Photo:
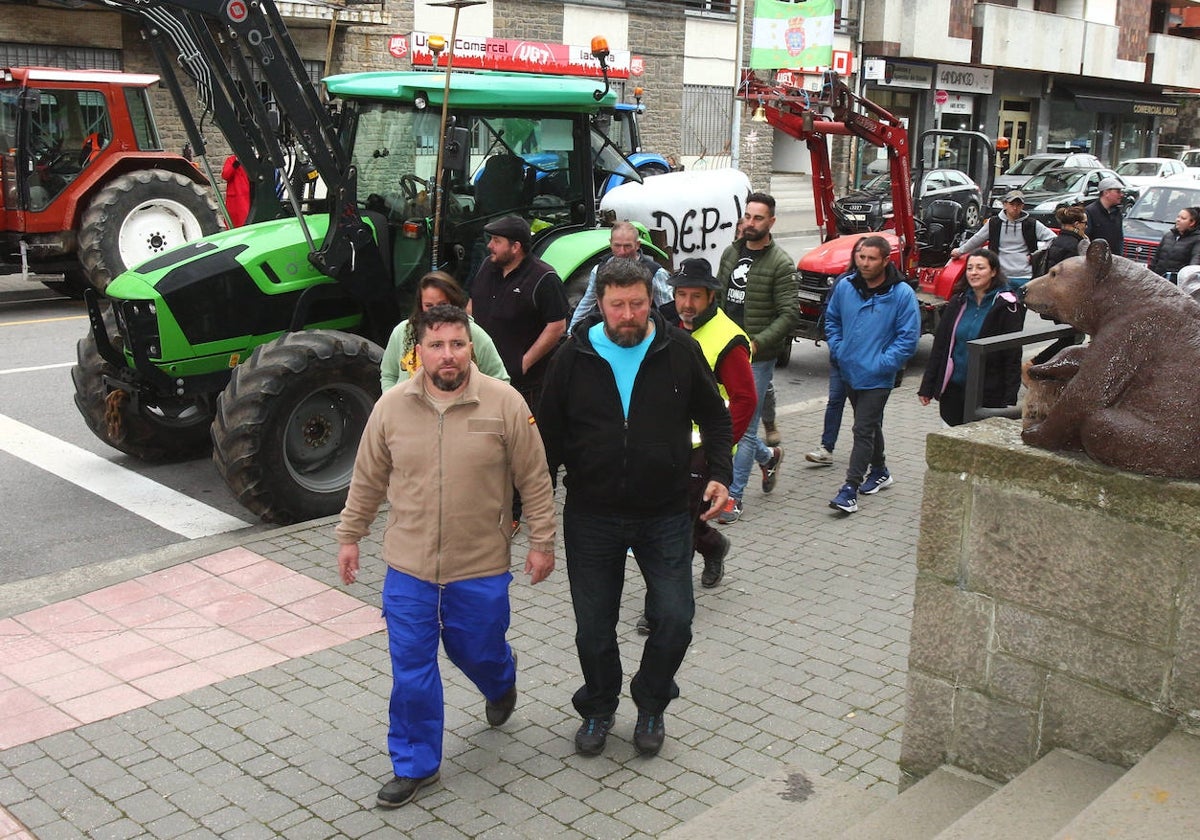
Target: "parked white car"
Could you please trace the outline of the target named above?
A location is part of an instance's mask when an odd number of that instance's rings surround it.
[[[1118,164],[1116,171],[1127,184],[1140,190],[1162,179],[1186,174],[1186,168],[1182,161],[1176,159],[1152,157],[1128,159]]]
[[[1187,173],[1200,180],[1200,149],[1190,149],[1182,152],[1179,157],[1180,161],[1184,164]]]

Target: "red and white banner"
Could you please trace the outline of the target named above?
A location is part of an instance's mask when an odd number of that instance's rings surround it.
[[[590,54],[590,47],[487,37],[464,37],[457,38],[454,48],[454,66],[463,69],[482,69],[597,77],[602,75],[598,61]],[[433,66],[433,55],[428,46],[429,32],[412,32],[410,36],[394,35],[389,38],[389,53],[399,59],[411,54],[413,66]],[[613,51],[608,58],[609,77],[620,79],[643,75],[645,69],[643,57],[631,55],[628,51]],[[446,62],[443,54],[439,62]]]

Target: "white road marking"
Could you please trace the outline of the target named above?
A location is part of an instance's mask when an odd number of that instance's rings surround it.
[[[76,363],[73,362],[61,363],[37,366],[18,368],[0,370],[0,375],[33,372],[71,367]]]
[[[4,415],[0,414],[0,450],[72,483],[113,503],[165,529],[190,539],[251,527],[250,523],[230,515],[75,446]]]

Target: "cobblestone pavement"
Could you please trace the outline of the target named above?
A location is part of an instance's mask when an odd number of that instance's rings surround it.
[[[580,680],[573,645],[574,626],[564,567],[536,588],[520,573],[514,582],[511,642],[520,655],[519,706],[505,727],[490,730],[483,718],[483,699],[443,656],[447,727],[441,781],[395,812],[374,807],[375,792],[391,774],[385,746],[386,699],[390,678],[384,634],[376,632],[0,751],[0,833],[0,837],[367,838],[654,837],[720,802],[786,763],[893,795],[898,771],[925,436],[940,425],[934,409],[919,407],[912,378],[892,396],[885,427],[895,486],[860,500],[860,512],[847,517],[826,506],[841,482],[850,441],[848,417],[832,468],[807,466],[802,454],[817,444],[824,401],[781,407],[780,420],[787,455],[777,491],[764,497],[752,476],[744,520],[724,529],[734,542],[725,579],[715,590],[698,588],[694,641],[678,677],[683,695],[667,709],[667,742],[657,758],[637,757],[630,741],[636,713],[626,693],[604,756],[588,759],[574,755],[572,737],[578,723],[569,700]],[[262,534],[242,547],[327,586],[337,586],[331,519]],[[633,671],[642,644],[634,629],[643,590],[632,562],[623,601],[621,640],[626,675]],[[367,604],[378,605],[383,567],[376,540],[367,539],[360,582],[341,590]],[[96,566],[92,589],[147,572],[146,563]],[[0,657],[0,716],[5,691],[21,688]],[[81,594],[46,586],[36,596],[41,604]],[[159,557],[148,564],[161,569],[182,559]]]

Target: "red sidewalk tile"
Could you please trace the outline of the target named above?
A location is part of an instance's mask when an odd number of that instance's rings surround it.
[[[179,666],[187,662],[186,656],[156,644],[155,645],[104,665],[106,670],[125,681],[133,680]]]
[[[62,674],[27,684],[29,689],[53,705],[61,705],[64,701],[111,687],[118,683],[118,679],[111,674],[97,667],[88,667],[80,670]]]
[[[157,699],[163,699],[178,696],[192,690],[217,683],[224,678],[218,673],[195,663],[187,663],[176,667],[132,681],[133,686]]]
[[[236,548],[0,621],[0,749],[112,716],[230,678],[311,653],[385,629],[378,609],[245,549]]]
[[[25,627],[35,632],[42,632],[60,629],[65,625],[97,615],[96,611],[77,599],[73,599],[39,608],[15,617]]]
[[[89,593],[79,597],[82,602],[99,612],[108,612],[114,608],[131,604],[149,597],[155,593],[138,580],[134,579]]]
[[[33,834],[29,832],[22,824],[2,807],[0,807],[0,840],[36,840]]]
[[[56,708],[49,706],[43,706],[20,714],[0,716],[0,749],[4,749],[36,740],[43,737],[72,729],[79,725],[79,721]]]
[[[223,575],[231,571],[265,560],[262,556],[242,547],[235,547],[194,561],[194,565],[215,575]]]
[[[65,712],[84,724],[106,719],[154,703],[154,698],[130,685],[120,684],[96,692],[64,701],[58,705]]]

